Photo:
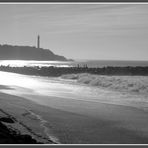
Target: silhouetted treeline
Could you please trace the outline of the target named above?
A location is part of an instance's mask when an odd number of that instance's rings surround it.
[[[94,68],[88,68],[87,66],[83,67],[52,67],[54,66],[46,67],[37,67],[39,66],[33,67],[25,67],[27,66],[21,67],[16,67],[4,66],[0,66],[0,70],[3,71],[18,73],[22,74],[31,75],[48,76],[60,76],[64,74],[69,74],[86,73],[102,75],[130,75],[132,76],[137,75],[148,76],[148,67],[112,67]]]

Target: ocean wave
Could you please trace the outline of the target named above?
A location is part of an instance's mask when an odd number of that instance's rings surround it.
[[[130,92],[146,94],[148,95],[148,76],[112,76],[100,75],[96,75],[84,73],[82,74],[72,74],[64,75],[60,78],[69,79],[77,80],[77,82],[89,85],[94,86],[100,87],[107,88],[120,91],[126,91]]]

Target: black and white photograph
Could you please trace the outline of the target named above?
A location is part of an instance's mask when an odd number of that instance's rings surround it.
[[[25,145],[29,144],[42,145],[93,145],[112,144],[116,145],[121,144],[148,144],[148,3],[75,3],[40,3],[25,3],[0,3],[0,145],[4,145],[21,144]]]

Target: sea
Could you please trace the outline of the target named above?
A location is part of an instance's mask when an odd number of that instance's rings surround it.
[[[141,66],[143,67],[148,66],[148,61],[129,61],[113,60],[83,60],[67,61],[39,61],[17,60],[0,60],[0,66],[5,66],[18,67],[22,67],[26,66],[31,67],[37,66],[42,67],[47,67],[51,66],[58,67],[74,67],[78,66],[82,67],[86,66],[90,68],[91,67],[100,68],[109,66],[116,67],[120,67],[133,66],[131,67]]]

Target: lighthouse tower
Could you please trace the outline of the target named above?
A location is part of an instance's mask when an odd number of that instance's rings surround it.
[[[40,48],[40,36],[38,34],[37,39],[37,48]]]

